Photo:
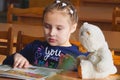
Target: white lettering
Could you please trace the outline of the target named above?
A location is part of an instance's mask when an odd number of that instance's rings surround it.
[[[60,56],[61,51],[50,49],[52,50],[48,50],[48,47],[46,47],[45,52],[46,55],[44,56],[44,60],[46,60],[51,56],[55,55],[56,56]]]

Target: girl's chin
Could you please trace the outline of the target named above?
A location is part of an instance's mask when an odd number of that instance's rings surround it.
[[[49,45],[54,46],[58,46],[58,44],[54,43],[50,43],[49,41]]]

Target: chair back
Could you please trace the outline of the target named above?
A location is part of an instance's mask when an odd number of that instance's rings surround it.
[[[13,50],[13,31],[11,27],[7,30],[9,31],[0,31],[0,54],[3,55],[11,55]]]
[[[29,0],[29,7],[45,7],[49,4],[53,2],[55,0]],[[79,7],[80,7],[80,0],[70,0],[70,1],[76,8]]]
[[[42,23],[40,21],[42,17],[43,9],[44,8],[38,7],[34,7],[22,9],[23,8],[19,8],[13,7],[15,6],[11,4],[10,6],[9,4],[7,15],[7,22],[10,23],[22,24],[25,23],[23,24],[28,24],[32,25],[31,24],[35,25],[39,25]],[[14,19],[15,15],[17,19]]]
[[[21,50],[28,44],[35,40],[45,41],[45,38],[43,37],[35,37],[23,34],[22,31],[18,31],[17,39],[16,48],[16,52],[19,52]]]
[[[29,0],[29,7],[44,7],[53,2],[55,0]]]
[[[28,44],[35,40],[45,41],[45,37],[35,37],[23,34],[22,31],[18,31],[17,40],[16,47],[16,51],[19,52],[21,50]],[[70,40],[70,43],[75,45],[78,46],[79,50],[83,52],[86,52],[86,50],[79,41]]]
[[[114,50],[111,50],[112,55],[114,64],[116,65],[120,65],[120,55],[117,54],[117,52],[116,54]]]
[[[45,7],[49,4],[53,2],[53,0],[29,0],[29,7],[24,9],[20,8],[13,7],[15,6],[12,4],[9,5],[7,15],[7,22],[10,23],[22,23],[27,24],[38,25],[42,25],[42,19],[41,21],[42,17],[43,11]],[[74,4],[72,5],[76,5],[75,6],[78,10],[80,9],[78,9],[80,4],[79,5],[80,1],[81,0],[69,0]],[[16,16],[17,18],[16,22],[13,18],[13,16]]]
[[[55,0],[29,0],[29,5],[30,9],[32,7],[40,7],[44,8],[49,4],[53,2]],[[79,13],[80,1],[80,0],[70,0],[70,1],[76,8]]]
[[[112,26],[113,24],[112,29],[114,31],[120,31],[120,7],[115,7],[113,11],[112,18]]]

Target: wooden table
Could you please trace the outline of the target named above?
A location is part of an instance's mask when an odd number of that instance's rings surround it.
[[[59,74],[45,80],[81,80],[78,76],[77,72],[68,71],[60,74]],[[120,80],[120,65],[116,66],[118,70],[118,72],[116,74],[112,75],[109,76],[103,79],[98,79],[101,80]],[[0,80],[17,80],[17,79],[3,78],[0,77]],[[89,80],[88,78],[87,80]]]
[[[56,75],[46,80],[81,80],[81,77],[80,79],[77,73],[78,72],[73,72],[69,71],[70,72],[64,72],[66,73]],[[120,80],[120,65],[116,66],[118,70],[118,72],[116,74],[112,75],[109,76],[103,79],[98,79],[101,80]],[[88,78],[87,80],[89,80]],[[96,78],[95,80],[97,80]]]

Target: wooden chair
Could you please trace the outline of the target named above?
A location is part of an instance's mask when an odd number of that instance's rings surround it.
[[[105,37],[110,49],[111,50],[114,62],[114,64],[119,65],[120,65],[120,44],[119,46],[120,42],[120,38],[119,35],[120,37],[120,32],[116,31],[103,31]]]
[[[29,0],[29,7],[44,7],[53,2],[55,0]],[[77,10],[79,10],[80,4],[80,0],[70,0],[71,3],[75,6]]]
[[[17,52],[18,52],[23,49],[26,45],[35,40],[45,41],[45,38],[43,37],[35,37],[23,34],[22,31],[19,31],[17,37],[16,51]],[[86,52],[86,50],[79,41],[70,40],[71,43],[79,47],[79,50],[83,52]],[[120,65],[120,55],[116,55],[114,51],[115,50],[112,50],[112,54],[114,62],[115,63],[113,64]]]
[[[0,63],[1,65],[3,61],[6,57],[7,56],[11,55],[13,50],[13,33],[12,28],[9,28],[8,31],[0,31]]]
[[[53,1],[54,0],[29,0],[29,8],[22,9],[20,8],[15,8],[13,4],[12,3],[8,6],[7,21],[9,23],[23,23],[26,24],[24,23],[28,24],[37,25],[41,25],[42,23],[43,22],[39,20],[41,20],[43,11],[45,7]],[[79,6],[80,0],[70,0],[72,3],[73,1],[73,3],[76,7],[78,10]],[[17,17],[17,21],[15,21],[13,20],[13,16],[16,16]]]
[[[16,48],[16,52],[19,52],[21,50],[28,44],[35,40],[45,41],[44,40],[46,39],[43,37],[35,37],[23,34],[22,31],[18,31],[17,39]]]
[[[12,28],[9,28],[8,31],[0,31],[0,54],[3,55],[11,55],[12,54],[13,46],[13,33]]]
[[[22,31],[18,31],[17,39],[16,48],[17,53],[18,52],[22,49],[24,48],[22,47],[26,47],[24,46],[35,40],[45,41],[45,38],[43,37],[35,37],[23,34]],[[70,40],[71,43],[79,47],[79,50],[83,51],[81,52],[86,52],[86,51],[83,46],[82,46],[80,42],[72,40]]]
[[[117,52],[115,51],[112,49],[111,48],[111,52],[113,59],[115,65],[120,65],[120,53],[119,55],[115,53]],[[87,51],[82,45],[79,41],[77,41],[71,40],[70,42],[75,45],[79,47],[79,50],[83,52],[87,52]]]
[[[120,55],[117,55],[114,50],[110,51],[112,52],[113,60],[115,65],[120,65]]]
[[[119,7],[115,7],[113,11],[112,18],[112,26],[113,24],[112,29],[114,31],[120,31],[120,8]]]
[[[7,22],[10,23],[24,24],[23,23],[25,24],[36,25],[41,25],[42,23],[42,21],[40,21],[42,17],[43,8],[39,7],[34,7],[22,9],[23,8],[15,8],[14,5],[11,4],[8,8],[7,17]],[[17,18],[17,20],[12,19],[14,18],[15,15]]]

